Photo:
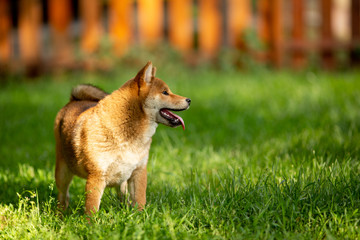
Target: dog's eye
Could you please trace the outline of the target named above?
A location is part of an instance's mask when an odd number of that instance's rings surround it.
[[[166,95],[170,95],[169,94],[167,91],[163,91],[162,94]]]

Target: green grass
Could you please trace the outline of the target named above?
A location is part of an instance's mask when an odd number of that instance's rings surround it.
[[[360,239],[360,132],[360,72],[327,73],[301,72],[274,72],[263,70],[249,73],[212,71],[205,68],[197,71],[171,66],[158,66],[158,76],[166,81],[174,92],[192,98],[192,107],[181,114],[186,124],[186,131],[159,126],[153,139],[148,168],[147,206],[142,213],[120,204],[113,189],[108,189],[103,198],[100,210],[94,218],[94,224],[88,225],[84,215],[84,180],[75,178],[71,186],[71,201],[69,210],[62,219],[56,213],[56,189],[54,179],[54,157],[53,121],[58,110],[67,102],[71,88],[78,83],[93,83],[109,91],[113,90],[135,74],[140,65],[105,74],[76,73],[42,78],[34,82],[10,81],[0,87],[0,239],[234,239]]]

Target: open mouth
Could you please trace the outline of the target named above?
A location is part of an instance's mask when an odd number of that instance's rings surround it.
[[[186,109],[177,110],[175,109],[166,109],[164,108],[160,110],[160,114],[163,118],[167,119],[172,126],[177,126],[182,125],[183,130],[185,130],[185,124],[183,120],[180,116],[177,115],[170,111],[182,111]]]

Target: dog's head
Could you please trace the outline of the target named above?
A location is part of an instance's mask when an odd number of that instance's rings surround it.
[[[183,119],[179,116],[172,112],[174,111],[182,111],[188,109],[190,105],[191,101],[189,98],[183,97],[172,93],[170,89],[166,83],[160,79],[155,77],[156,72],[156,68],[152,66],[152,62],[148,62],[144,68],[140,70],[134,79],[138,86],[138,95],[144,99],[143,107],[146,113],[152,119],[157,123],[161,123],[168,126],[173,127],[182,126],[185,130],[185,125]]]

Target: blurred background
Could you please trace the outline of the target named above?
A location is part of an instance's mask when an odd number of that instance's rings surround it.
[[[204,62],[209,62],[221,65],[224,61],[228,64],[237,68],[245,68],[249,62],[261,63],[277,68],[291,68],[300,69],[315,65],[320,68],[333,69],[359,67],[360,59],[360,0],[175,0],[0,0],[0,70],[1,74],[16,73],[25,73],[30,76],[36,76],[46,72],[77,69],[92,70],[108,70],[113,68],[117,59],[125,59],[131,55],[134,61],[139,53],[131,49],[145,49],[166,54],[173,51],[188,65],[195,66]]]

